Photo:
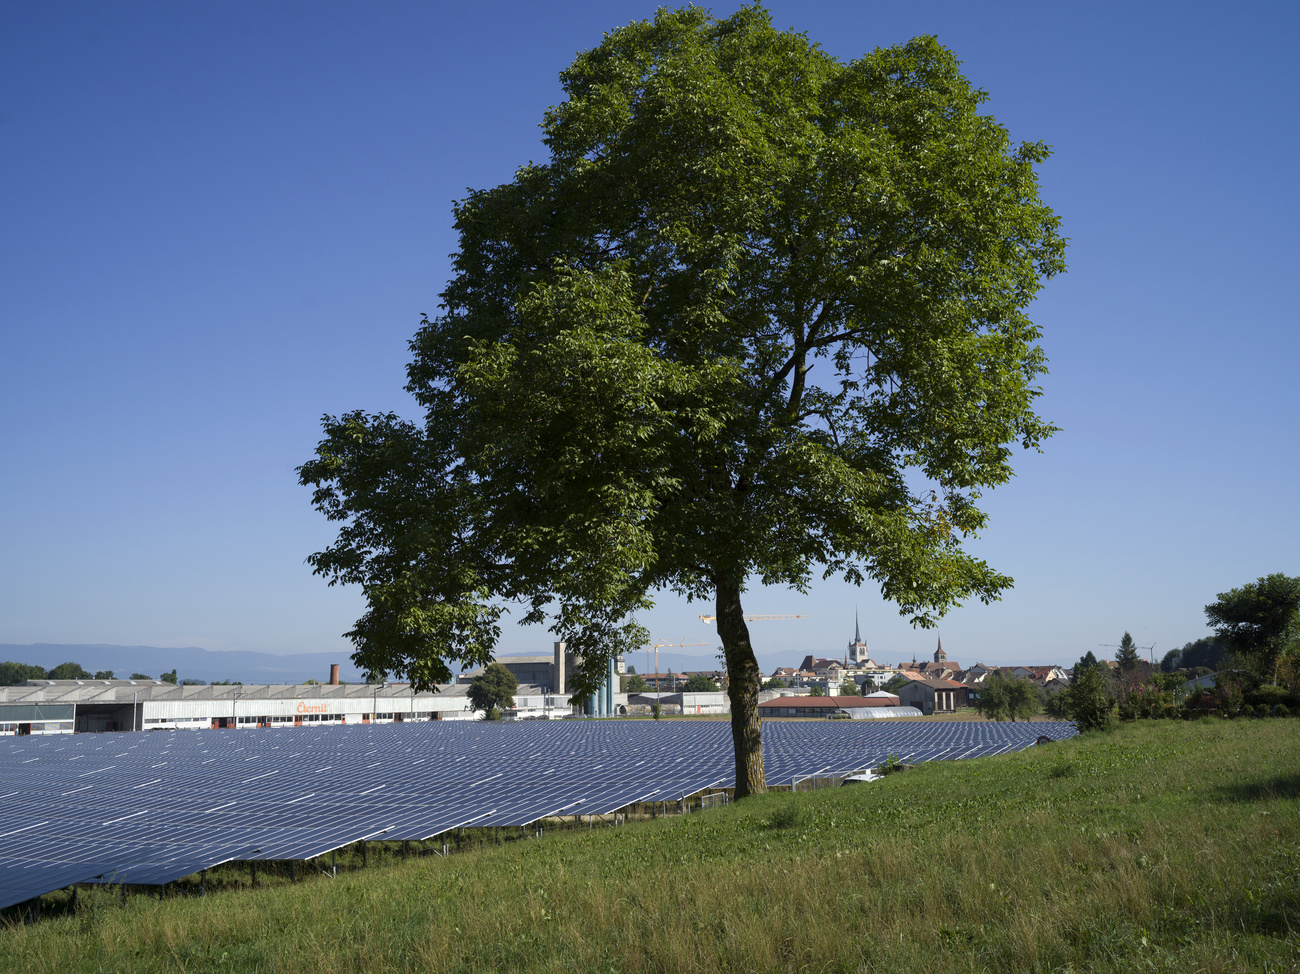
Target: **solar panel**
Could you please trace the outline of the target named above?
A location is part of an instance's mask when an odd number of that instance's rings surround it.
[[[604,815],[639,801],[675,801],[705,788],[733,785],[734,761],[728,721],[539,721],[522,723],[448,722],[258,730],[108,734],[0,739],[0,797],[6,812],[0,839],[0,908],[77,882],[165,883],[230,860],[308,859],[364,839],[425,840],[461,827],[524,826],[554,815]],[[960,759],[1024,748],[1043,734],[1055,739],[1076,733],[1071,724],[953,722],[802,721],[765,723],[763,737],[768,782],[778,786],[818,775],[835,776],[876,765],[892,754],[907,762]]]

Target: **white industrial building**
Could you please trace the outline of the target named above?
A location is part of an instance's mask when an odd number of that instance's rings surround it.
[[[17,686],[0,687],[0,735],[222,728],[280,728],[324,723],[361,724],[438,720],[472,720],[482,716],[471,709],[465,684],[441,685],[437,691],[414,692],[409,684],[338,684],[178,685],[152,680],[33,680]],[[566,698],[522,685],[516,695],[517,717],[567,716],[575,711]]]

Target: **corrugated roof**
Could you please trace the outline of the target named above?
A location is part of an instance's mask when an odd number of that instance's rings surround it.
[[[759,707],[798,707],[802,708],[835,709],[854,707],[869,707],[873,704],[866,698],[859,696],[845,695],[843,696],[808,696],[780,697],[761,703]]]
[[[369,684],[293,684],[177,685],[152,681],[29,681],[18,686],[0,687],[0,702],[21,703],[49,702],[90,703],[174,702],[196,700],[315,699],[382,698],[391,697],[447,697],[464,696],[468,691],[468,684],[441,685],[438,691],[413,692],[409,683]]]

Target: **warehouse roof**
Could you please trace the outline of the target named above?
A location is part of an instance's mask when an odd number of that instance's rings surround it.
[[[69,702],[86,703],[141,702],[145,701],[170,702],[197,700],[308,699],[330,699],[408,697],[448,697],[465,696],[469,685],[455,684],[439,685],[437,690],[414,693],[409,683],[364,684],[288,684],[178,685],[152,680],[30,680],[20,685],[0,688],[0,703]]]

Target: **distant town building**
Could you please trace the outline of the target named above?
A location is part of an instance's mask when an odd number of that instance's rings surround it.
[[[899,705],[915,707],[926,715],[949,712],[969,705],[967,686],[945,679],[921,679],[913,680],[898,690]]]

